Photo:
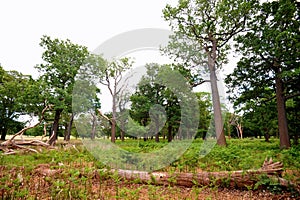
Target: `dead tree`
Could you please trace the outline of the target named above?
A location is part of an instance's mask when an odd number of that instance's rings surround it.
[[[242,117],[239,116],[235,114],[232,114],[229,122],[231,125],[235,126],[237,131],[238,137],[242,139],[243,137],[243,132],[242,121]]]
[[[229,187],[233,188],[246,188],[250,186],[254,187],[254,186],[260,179],[262,175],[265,175],[273,180],[277,181],[280,185],[288,187],[294,184],[282,178],[281,177],[283,170],[283,164],[280,162],[273,162],[272,159],[268,160],[266,159],[263,164],[261,168],[257,170],[248,170],[212,172],[188,173],[172,173],[172,174],[165,172],[154,172],[150,173],[143,171],[121,170],[114,170],[113,172],[117,174],[124,179],[129,180],[138,180],[143,183],[158,185],[174,185],[186,187],[199,186],[203,186],[212,184],[216,185]],[[293,185],[298,189],[297,186]]]

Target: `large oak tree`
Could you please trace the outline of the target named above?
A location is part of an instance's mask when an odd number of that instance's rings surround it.
[[[55,113],[52,128],[50,143],[52,146],[55,142],[57,137],[57,133],[59,126],[59,122],[63,111],[67,112],[71,112],[70,109],[72,105],[72,94],[73,88],[75,81],[75,76],[80,67],[85,61],[89,53],[86,47],[80,45],[74,44],[69,40],[52,39],[48,36],[43,36],[41,39],[40,45],[45,50],[42,55],[43,61],[45,62],[35,67],[42,73],[41,77],[47,85],[46,93],[45,97],[49,103],[53,105],[53,109]],[[72,120],[73,115],[72,113],[70,121]]]
[[[183,45],[184,49],[179,49],[175,56],[180,57],[185,63],[187,59],[193,58],[198,68],[205,67],[209,73],[209,79],[211,86],[213,105],[214,121],[217,139],[217,143],[220,145],[226,145],[226,141],[223,129],[222,117],[219,93],[217,82],[217,70],[225,60],[227,51],[230,49],[228,43],[236,35],[244,30],[246,23],[251,13],[253,6],[256,2],[252,0],[184,0],[180,0],[177,6],[174,7],[167,5],[163,12],[165,20],[169,21],[172,28],[175,34],[175,40],[171,41],[169,46],[177,48],[179,46],[173,44],[178,42],[177,38],[184,38],[188,45]],[[188,54],[188,57],[184,57],[186,51],[193,51],[194,48],[198,51],[192,54]]]

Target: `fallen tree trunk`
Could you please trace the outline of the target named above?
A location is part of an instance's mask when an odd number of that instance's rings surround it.
[[[265,175],[272,178],[272,180],[277,180],[279,184],[283,186],[288,186],[293,184],[281,178],[280,178],[283,171],[283,164],[279,162],[273,162],[271,158],[268,162],[266,159],[261,169],[256,170],[236,171],[209,172],[191,173],[172,173],[172,174],[164,172],[154,172],[150,173],[142,171],[122,170],[117,170],[113,171],[121,177],[127,180],[138,180],[143,183],[153,184],[158,185],[174,185],[187,187],[198,186],[211,185],[215,185],[229,187],[247,188],[250,186],[254,187],[255,184],[261,179],[262,175]]]

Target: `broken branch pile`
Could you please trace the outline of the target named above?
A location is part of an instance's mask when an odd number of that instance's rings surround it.
[[[19,141],[15,139],[18,136],[22,138],[22,135],[28,130],[36,127],[41,124],[44,120],[44,115],[47,110],[51,108],[51,105],[47,105],[43,110],[42,112],[42,116],[39,121],[39,122],[32,126],[29,126],[24,128],[12,136],[9,140],[5,141],[0,144],[0,150],[4,151],[4,153],[5,155],[14,154],[16,153],[15,149],[21,149],[23,150],[37,153],[38,151],[32,148],[25,146],[35,146],[50,147],[49,140],[45,142],[44,142],[41,140],[23,140]]]

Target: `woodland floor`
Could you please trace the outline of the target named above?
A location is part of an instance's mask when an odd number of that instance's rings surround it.
[[[257,189],[249,188],[240,189],[232,188],[226,188],[212,185],[206,186],[182,187],[167,185],[161,185],[141,184],[138,180],[134,181],[121,180],[116,174],[112,174],[106,171],[102,164],[98,162],[82,148],[75,149],[73,148],[59,148],[52,150],[39,149],[41,153],[37,154],[31,153],[21,153],[17,155],[0,155],[0,199],[101,199],[154,199],[152,200],[160,199],[222,199],[226,200],[245,199],[300,199],[299,193],[287,188],[281,188],[276,185],[263,185]],[[299,171],[292,169],[286,169],[285,173],[293,174],[293,179],[299,179]]]
[[[257,199],[262,199],[267,200],[274,199],[300,199],[297,195],[287,191],[281,191],[281,193],[276,193],[266,190],[249,190],[231,189],[216,187],[194,187],[190,188],[171,186],[156,186],[124,181],[118,181],[111,176],[101,177],[96,171],[84,172],[84,170],[75,176],[67,168],[50,170],[54,167],[47,164],[41,164],[30,170],[23,167],[17,167],[10,169],[3,166],[0,167],[0,174],[1,184],[6,184],[1,186],[0,193],[0,198],[5,199],[102,199],[150,199],[201,199],[222,199],[226,200]],[[84,168],[79,163],[78,168]],[[6,178],[9,173],[9,179]]]

